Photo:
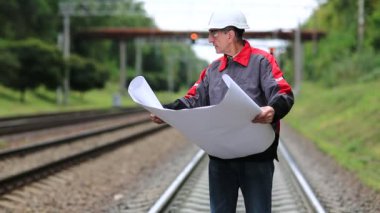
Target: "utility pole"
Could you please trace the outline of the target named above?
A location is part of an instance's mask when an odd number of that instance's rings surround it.
[[[315,8],[313,11],[313,16],[314,16],[312,21],[313,23],[313,27],[312,42],[312,46],[313,46],[312,50],[314,57],[317,53],[318,48],[317,41],[317,30],[318,26],[317,21],[317,11]]]
[[[63,36],[64,34],[63,43],[63,57],[66,62],[64,73],[63,86],[64,93],[63,98],[63,104],[67,105],[69,101],[70,83],[70,67],[69,63],[70,53],[70,17],[73,16],[85,17],[92,16],[116,16],[135,15],[135,10],[134,5],[130,6],[130,1],[120,0],[83,0],[79,1],[73,0],[66,1],[61,1],[59,4],[59,9],[60,13],[63,17]],[[120,63],[121,68],[120,78],[124,78],[126,75],[121,62],[126,60],[122,59]],[[120,48],[126,47],[124,41],[121,41]],[[125,91],[125,84],[122,84],[120,90]],[[123,80],[119,80],[122,82]]]
[[[168,74],[167,78],[168,90],[169,92],[173,92],[174,90],[174,58],[176,57],[169,57],[168,60]]]
[[[294,70],[295,68],[294,75],[294,88],[295,94],[299,93],[301,85],[302,77],[302,53],[301,33],[301,30],[299,24],[297,28],[294,32]]]
[[[364,37],[365,25],[365,13],[364,8],[365,4],[364,0],[358,0],[358,37],[357,50],[360,51],[362,50],[363,46]]]
[[[190,54],[187,51],[185,58],[186,74],[186,86],[188,87],[193,84],[192,76],[192,72],[193,66]]]
[[[70,51],[70,16],[73,12],[73,8],[71,5],[67,4],[61,4],[60,2],[59,8],[60,6],[60,11],[63,16],[63,37],[63,57],[65,61],[64,75],[63,80],[63,104],[66,105],[68,104],[68,100],[70,88],[70,67],[69,63]]]
[[[142,75],[142,52],[143,44],[145,43],[143,39],[141,38],[136,38],[135,41],[135,47],[136,51],[135,58],[135,66],[136,76]]]
[[[126,81],[126,43],[124,40],[120,40],[119,43],[119,51],[120,61],[119,59],[120,67],[120,93],[123,94],[125,93]]]

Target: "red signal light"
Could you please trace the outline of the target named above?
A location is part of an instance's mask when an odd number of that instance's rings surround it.
[[[198,38],[198,34],[196,33],[191,33],[190,36],[191,42],[193,45]]]
[[[197,40],[198,38],[198,34],[196,33],[191,33],[190,37],[192,41],[193,40]]]

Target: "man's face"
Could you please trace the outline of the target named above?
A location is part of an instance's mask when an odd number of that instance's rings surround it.
[[[209,32],[208,39],[209,43],[212,43],[215,49],[218,54],[222,53],[224,54],[226,50],[226,48],[228,44],[228,38],[229,40],[228,32],[223,29],[210,29]]]

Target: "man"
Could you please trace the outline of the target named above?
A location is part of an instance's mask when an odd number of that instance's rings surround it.
[[[181,98],[170,104],[164,105],[164,108],[177,109],[191,108],[219,104],[228,89],[222,79],[222,75],[226,73],[261,107],[262,112],[251,120],[254,123],[271,124],[275,132],[276,137],[271,146],[264,152],[234,159],[221,159],[210,155],[209,170],[209,187],[211,212],[227,213],[236,211],[238,192],[239,187],[243,194],[246,212],[255,212],[260,213],[271,212],[271,196],[274,166],[273,160],[277,158],[277,150],[279,134],[279,120],[289,112],[294,102],[292,90],[284,78],[273,56],[267,52],[251,47],[248,41],[243,39],[243,33],[248,27],[244,14],[237,10],[226,11],[218,11],[213,13],[209,22],[209,34],[208,39],[213,45],[217,53],[223,53],[223,57],[219,58],[202,71],[199,79],[190,89],[185,97]],[[151,114],[152,122],[163,123],[161,119]]]

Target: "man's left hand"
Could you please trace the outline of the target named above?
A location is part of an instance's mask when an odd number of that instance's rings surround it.
[[[265,107],[261,107],[262,112],[255,117],[252,121],[254,123],[258,123],[267,124],[272,123],[274,115],[274,109],[270,106],[263,106]]]

